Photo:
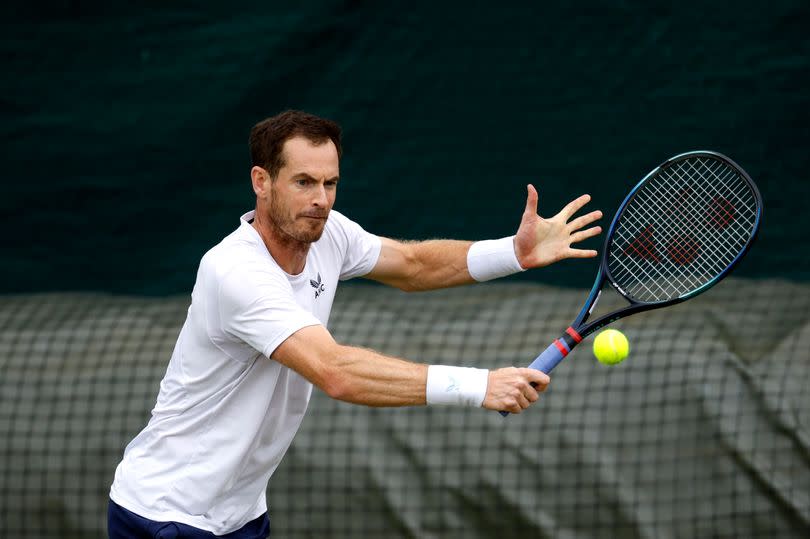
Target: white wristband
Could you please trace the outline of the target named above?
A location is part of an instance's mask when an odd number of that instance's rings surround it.
[[[426,389],[426,399],[428,405],[456,405],[476,407],[482,406],[487,391],[489,370],[483,369],[446,366],[440,365],[429,365],[428,370]]]
[[[477,281],[486,281],[524,271],[517,258],[514,248],[514,236],[493,240],[478,241],[471,245],[467,255],[467,264],[470,275]]]

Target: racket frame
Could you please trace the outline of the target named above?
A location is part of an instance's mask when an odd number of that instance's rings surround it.
[[[672,157],[653,169],[639,181],[626,197],[616,212],[606,235],[598,271],[594,284],[584,305],[569,328],[582,338],[619,319],[636,313],[681,303],[706,291],[727,276],[750,249],[758,233],[762,216],[762,198],[757,186],[746,172],[736,163],[726,156],[717,152],[703,150],[682,153]],[[608,265],[608,255],[614,239],[613,234],[620,219],[627,207],[645,183],[663,170],[683,160],[703,156],[718,160],[733,168],[747,183],[755,196],[757,209],[753,232],[750,238],[737,255],[722,272],[703,285],[678,297],[658,302],[645,302],[632,299],[612,278]],[[598,302],[605,280],[623,298],[631,305],[602,316],[588,323],[587,320]],[[572,336],[567,329],[564,338],[570,349],[581,341]]]

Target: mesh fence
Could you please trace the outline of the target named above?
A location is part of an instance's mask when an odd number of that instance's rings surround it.
[[[333,401],[316,391],[300,432],[268,488],[273,537],[810,537],[810,287],[790,282],[728,280],[700,298],[668,309],[641,314],[617,323],[631,341],[631,355],[623,364],[609,368],[593,361],[589,339],[558,367],[542,402],[523,414],[506,418],[485,410],[447,408],[371,409]],[[0,303],[0,537],[104,537],[108,488],[125,445],[145,425],[188,305],[188,298],[148,299],[116,296],[55,294],[3,297]],[[338,340],[423,362],[483,366],[525,365],[570,323],[586,291],[507,283],[409,295],[375,286],[344,286],[337,294],[330,327]]]

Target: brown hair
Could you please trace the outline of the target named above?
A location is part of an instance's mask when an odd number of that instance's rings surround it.
[[[336,122],[301,111],[295,110],[287,110],[275,116],[260,121],[251,129],[249,141],[252,165],[261,167],[267,170],[272,180],[276,178],[280,170],[284,165],[283,146],[288,139],[298,136],[303,136],[318,146],[331,140],[337,149],[338,157],[342,157],[341,136],[341,128]]]

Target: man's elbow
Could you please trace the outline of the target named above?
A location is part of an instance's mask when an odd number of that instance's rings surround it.
[[[344,377],[338,373],[335,373],[324,379],[320,387],[329,397],[336,400],[347,401],[351,402],[351,396],[352,394],[351,385]]]
[[[402,244],[401,260],[400,264],[401,270],[399,276],[392,284],[401,291],[408,292],[416,292],[424,290],[422,284],[425,268],[419,254],[419,244],[416,242],[412,243],[408,242]]]
[[[424,288],[419,286],[418,280],[414,278],[409,280],[403,280],[395,284],[395,287],[404,292],[409,293],[418,292],[424,290]]]
[[[409,270],[394,284],[398,289],[407,293],[424,291],[428,289],[425,285],[429,277],[426,274],[425,268],[418,263],[414,262],[409,268]]]
[[[347,353],[340,347],[333,351],[332,357],[328,360],[323,362],[319,379],[316,385],[331,398],[344,401],[352,401],[352,397],[354,393],[354,385],[349,374],[340,365],[340,359],[341,355]]]

